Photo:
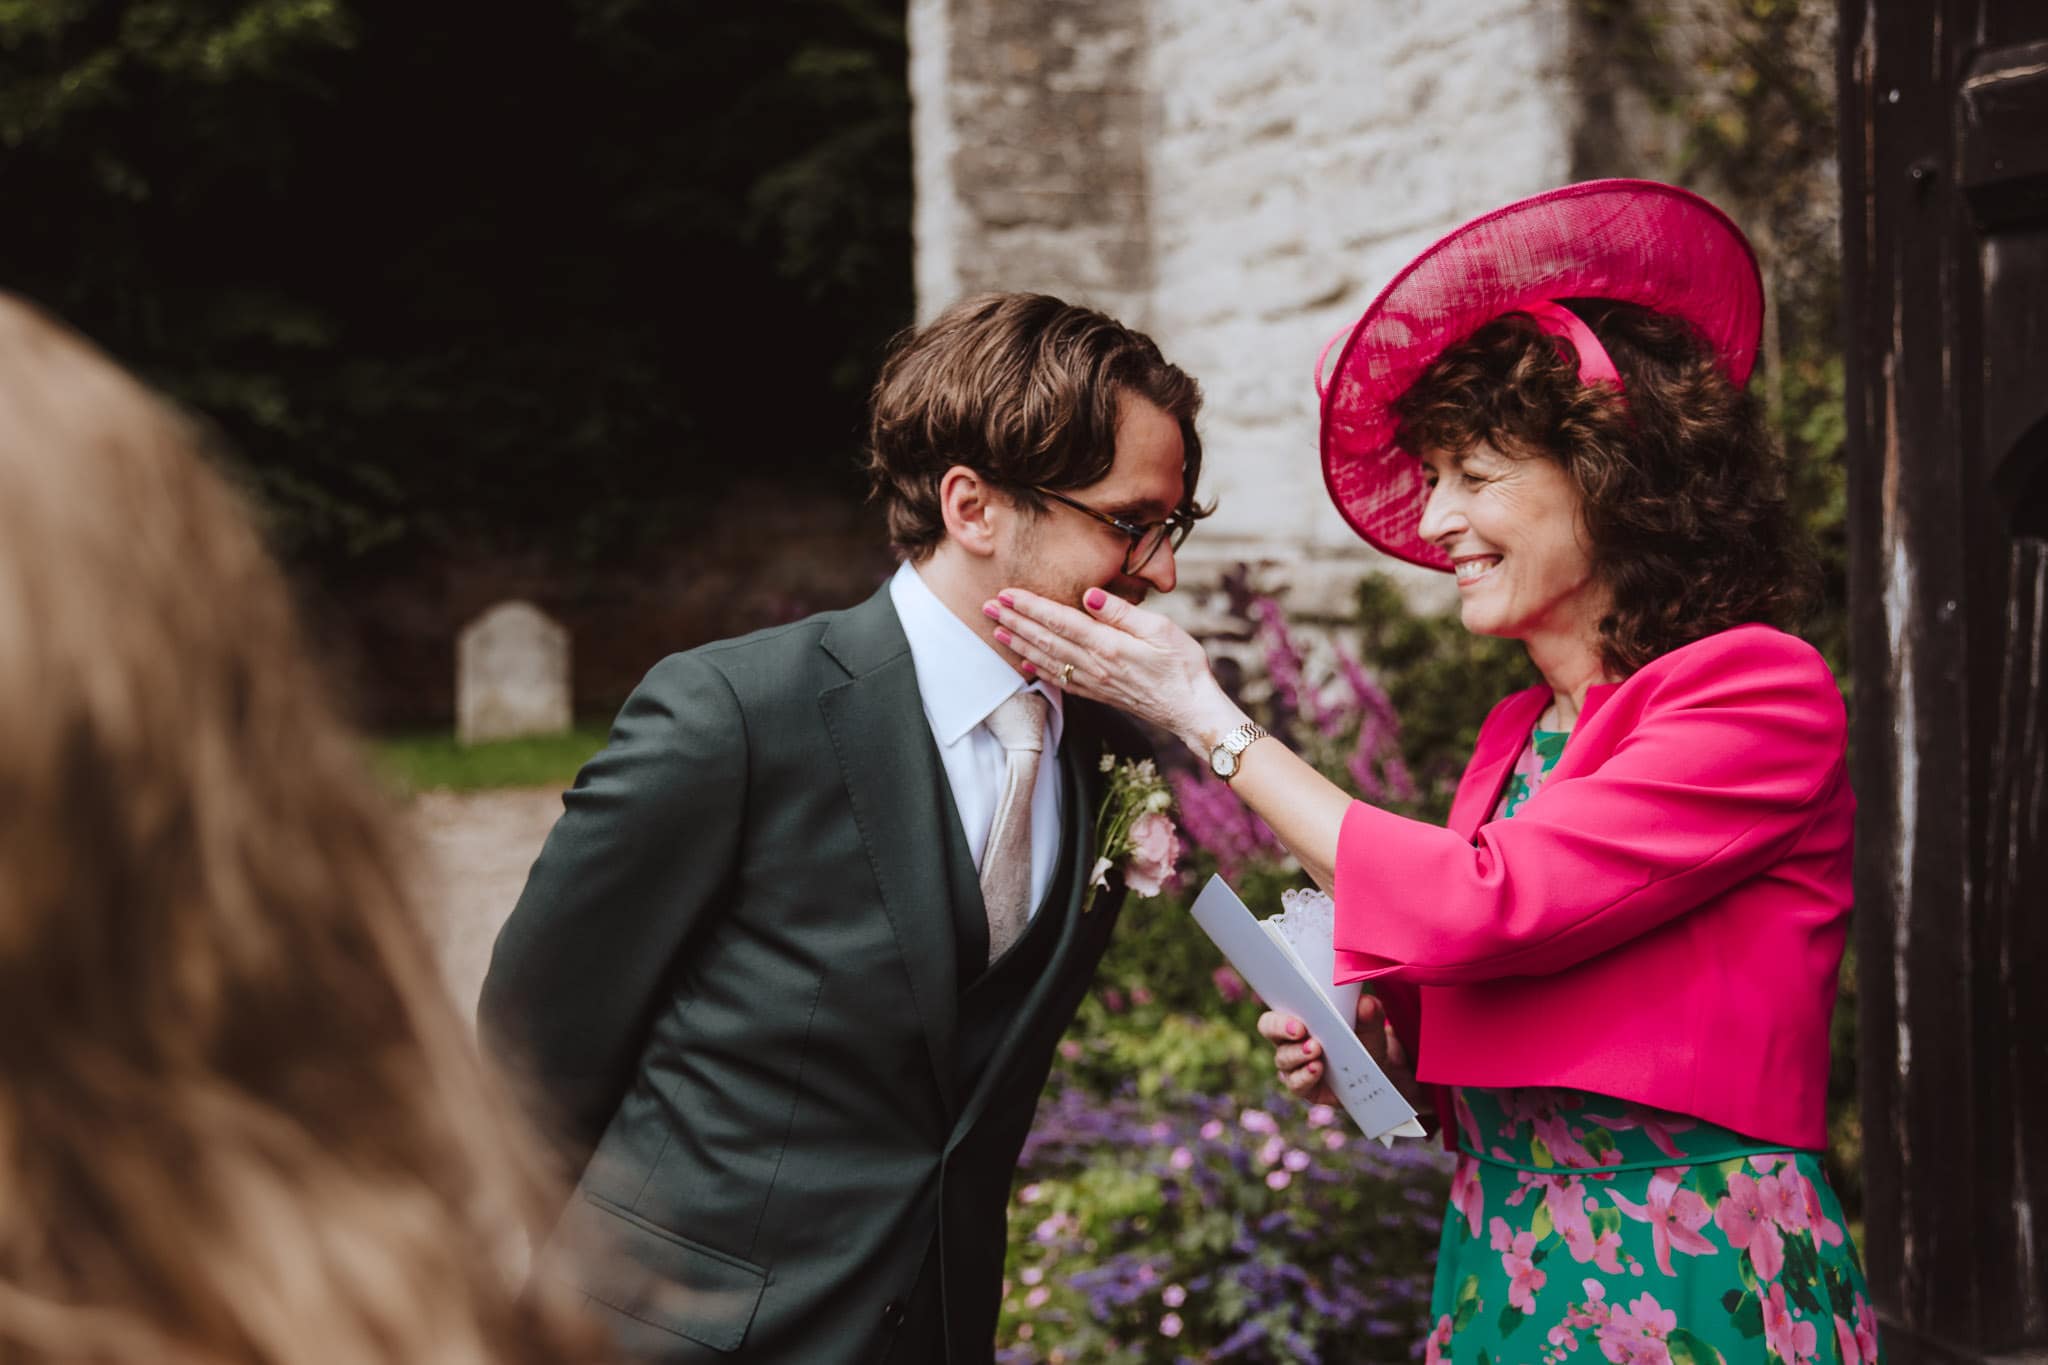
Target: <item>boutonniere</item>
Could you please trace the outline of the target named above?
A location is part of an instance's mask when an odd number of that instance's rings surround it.
[[[1182,847],[1168,812],[1173,804],[1171,795],[1153,760],[1120,760],[1105,751],[1099,769],[1108,776],[1108,785],[1096,822],[1097,857],[1090,874],[1082,908],[1084,914],[1091,908],[1097,890],[1106,886],[1109,872],[1118,868],[1126,889],[1145,899],[1154,896],[1175,870]]]

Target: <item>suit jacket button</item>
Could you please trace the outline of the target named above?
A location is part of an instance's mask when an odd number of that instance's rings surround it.
[[[893,1330],[901,1327],[907,1319],[907,1309],[901,1300],[891,1300],[885,1305],[882,1315],[885,1326]]]

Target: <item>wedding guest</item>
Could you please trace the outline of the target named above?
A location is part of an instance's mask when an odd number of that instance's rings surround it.
[[[1851,897],[1852,814],[1841,695],[1822,656],[1790,633],[1811,579],[1777,455],[1748,381],[1764,306],[1755,259],[1738,229],[1702,198],[1647,181],[1603,181],[1568,187],[1513,204],[1455,231],[1405,268],[1350,331],[1322,403],[1322,466],[1340,512],[1381,551],[1454,576],[1467,629],[1521,641],[1544,682],[1492,708],[1443,830],[1354,800],[1249,721],[1214,682],[1199,644],[1159,615],[1092,593],[1080,613],[1017,590],[991,605],[1021,660],[1170,731],[1205,759],[1335,898],[1339,981],[1371,981],[1448,1122],[1459,1155],[1433,1300],[1428,1360],[1558,1359],[1596,1341],[1610,1359],[1875,1361],[1880,1352],[1861,1269],[1822,1167],[1829,1022]],[[1295,1020],[1269,1013],[1260,1023],[1290,1088],[1307,1095],[1323,1086],[1321,1050]]]
[[[585,1329],[550,1301],[517,1297],[525,1217],[538,1201],[533,1165],[436,975],[406,893],[391,816],[300,644],[286,587],[235,494],[200,455],[200,433],[84,341],[16,299],[0,295],[0,929],[0,1359],[157,1365],[548,1362],[593,1359]]]

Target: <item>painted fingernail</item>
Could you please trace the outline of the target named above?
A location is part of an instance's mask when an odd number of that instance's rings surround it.
[[[994,638],[1000,643],[1006,646],[1012,643],[1013,637],[1008,631],[999,628],[994,633]]]
[[[1300,1038],[1303,1034],[1303,1027],[1299,1022],[1288,1025],[1288,1036],[1294,1038]]]
[[[1106,593],[1098,588],[1091,588],[1084,596],[1084,601],[1089,610],[1100,610],[1106,602],[1107,598]]]
[[[1015,607],[1014,598],[1008,593],[998,593],[998,600],[1004,607]]]
[[[991,619],[1000,619],[1000,609],[993,604],[985,604],[983,610],[985,616]]]
[[[1035,674],[1037,670],[1034,664],[1027,660],[1021,663],[1021,668],[1024,673],[1029,674]]]
[[[1318,1055],[1318,1048],[1315,1041],[1311,1040],[1305,1044],[1303,1049],[1306,1056],[1313,1057]]]

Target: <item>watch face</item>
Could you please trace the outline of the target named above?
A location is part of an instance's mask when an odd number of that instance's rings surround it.
[[[1237,766],[1237,755],[1225,747],[1219,746],[1211,753],[1210,764],[1213,772],[1219,777],[1227,778],[1233,775]]]

